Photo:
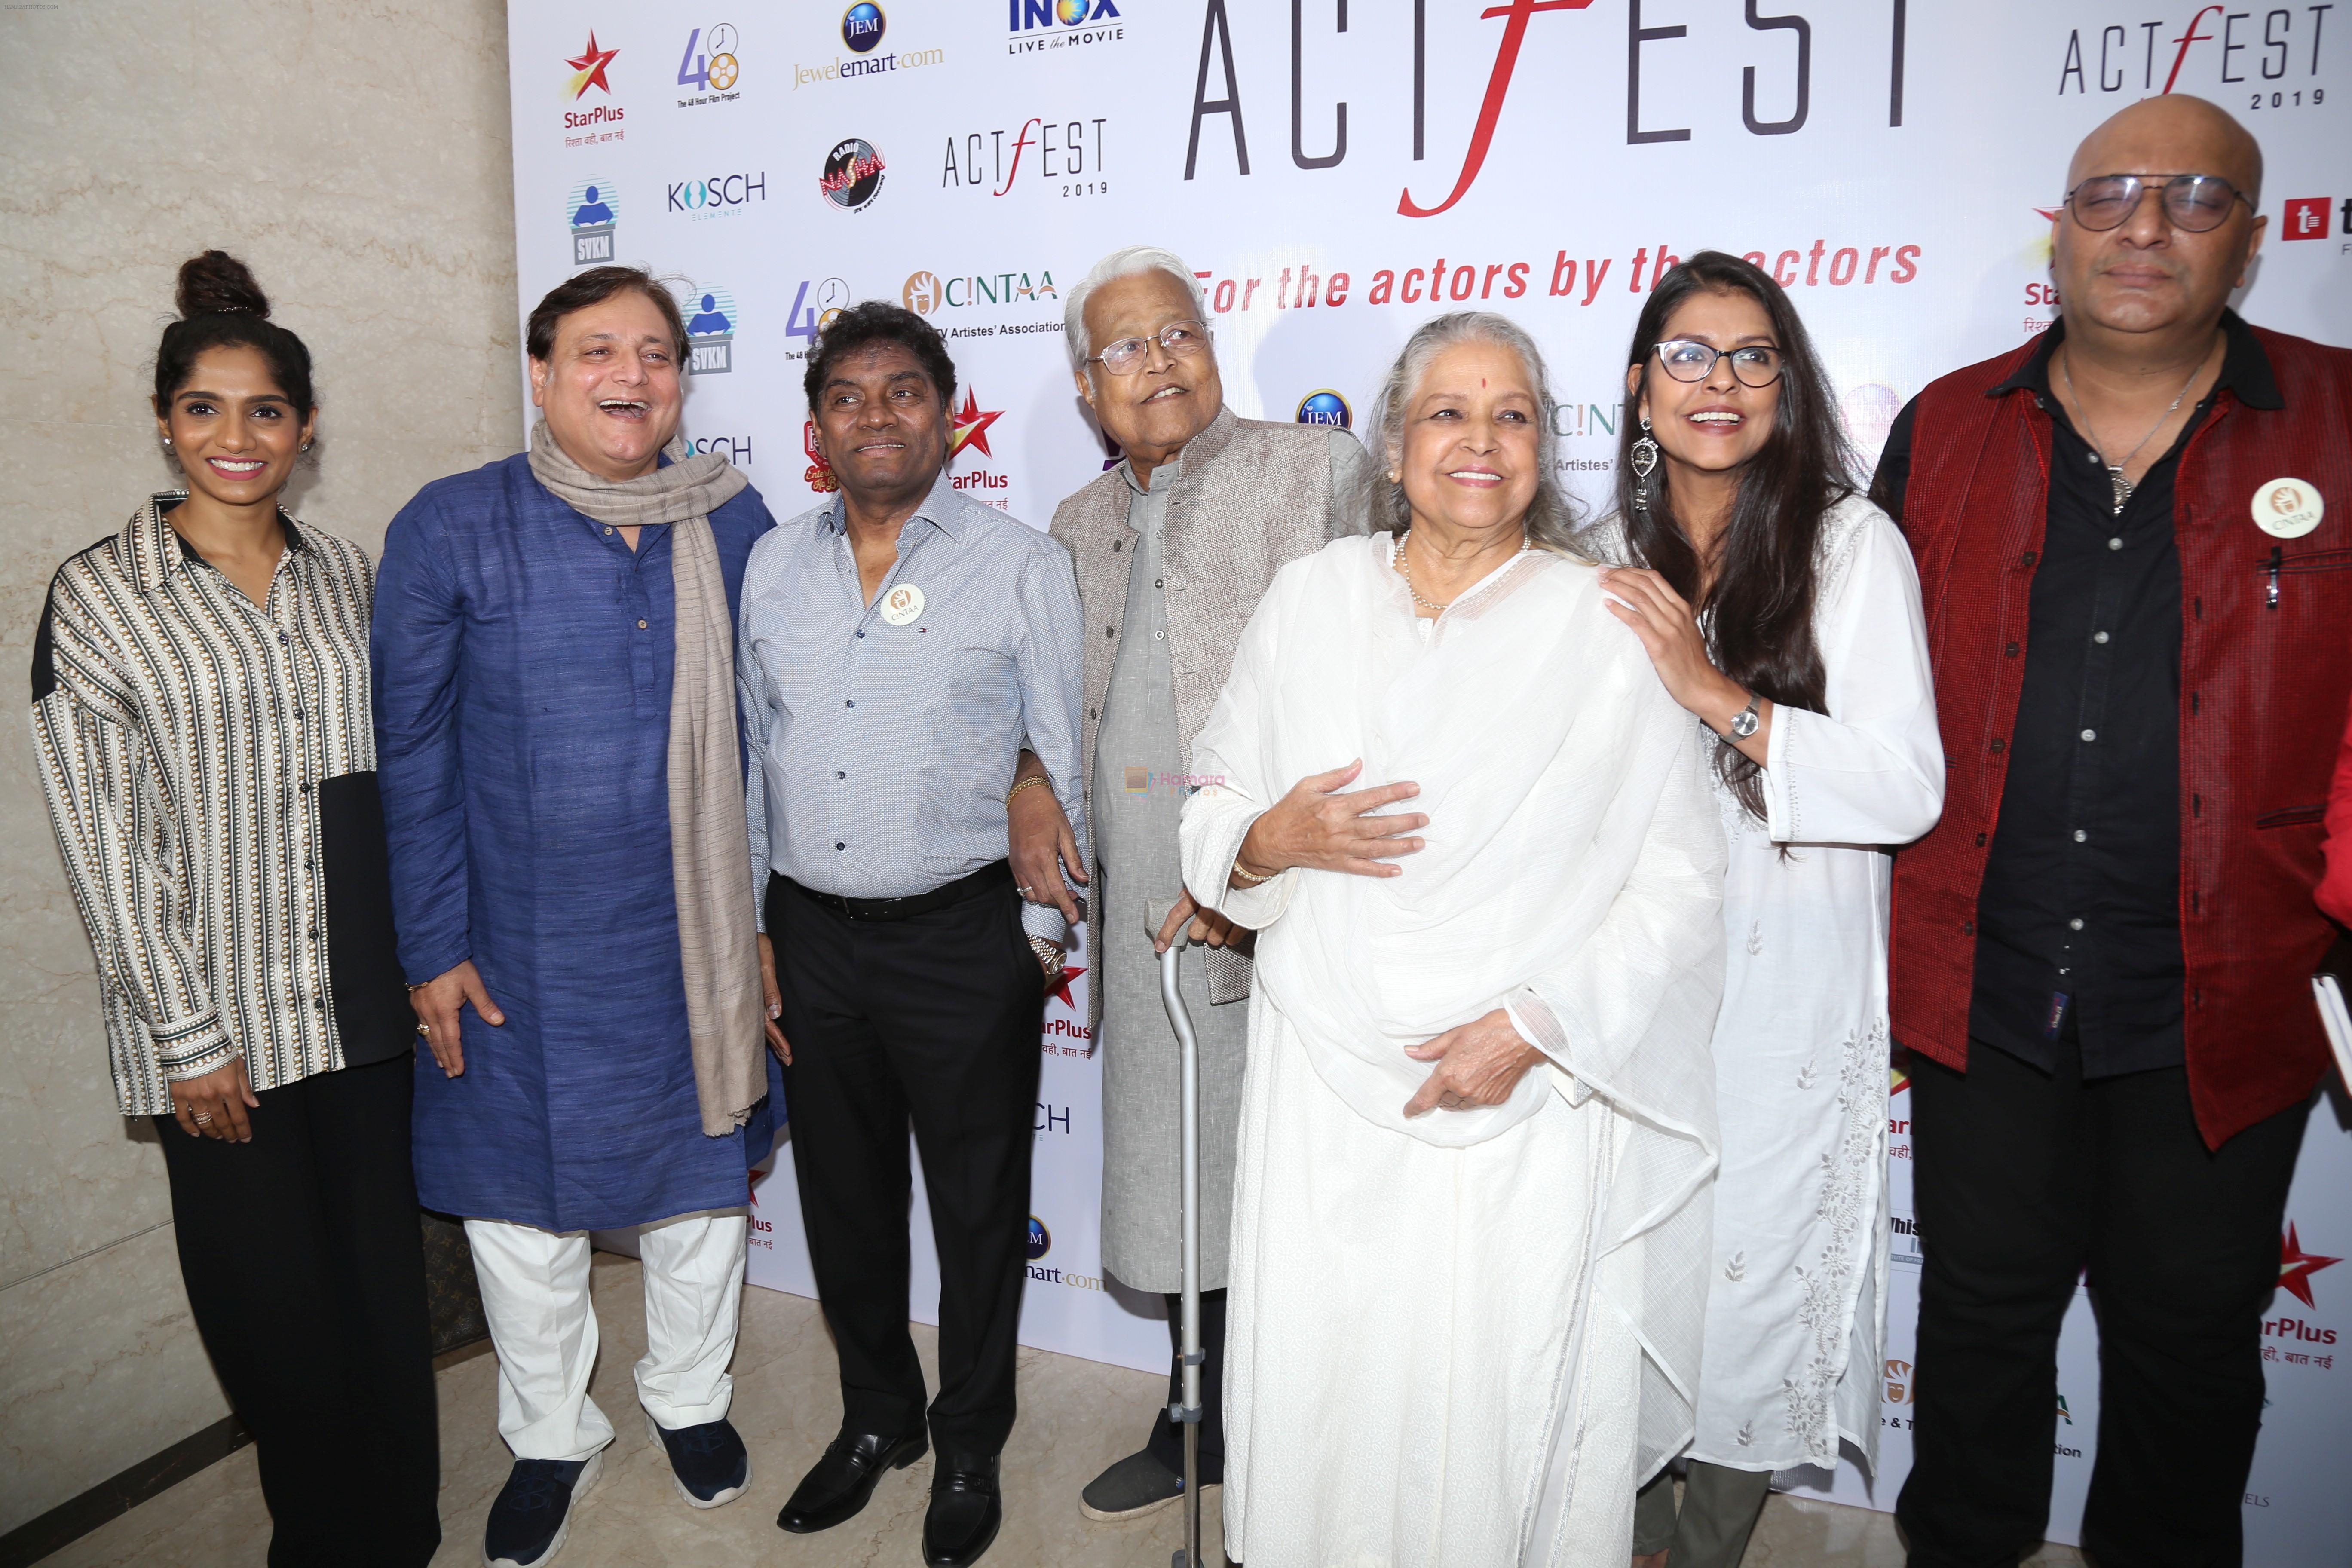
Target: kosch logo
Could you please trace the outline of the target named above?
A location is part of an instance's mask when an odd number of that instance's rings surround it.
[[[1043,1258],[1050,1252],[1052,1242],[1050,1232],[1040,1219],[1032,1215],[1028,1221],[1026,1246],[1026,1257],[1033,1262]]]
[[[1297,424],[1333,426],[1343,429],[1352,428],[1352,416],[1349,404],[1339,392],[1328,389],[1319,389],[1307,395],[1298,405],[1295,417]]]
[[[820,179],[820,192],[829,203],[843,211],[863,211],[876,199],[884,183],[886,165],[879,150],[861,138],[848,138],[835,144],[825,159]]]
[[[593,177],[573,184],[566,201],[566,215],[572,245],[572,265],[576,267],[607,264],[614,261],[619,198],[616,189],[609,181]]]
[[[887,27],[887,18],[879,6],[868,0],[859,0],[844,13],[841,24],[841,35],[845,47],[858,54],[867,54],[880,44]]]
[[[727,374],[732,371],[732,347],[740,318],[733,295],[720,285],[704,283],[688,291],[684,303],[688,345],[688,374]]]
[[[708,216],[758,202],[765,203],[765,171],[751,174],[714,174],[700,178],[669,183],[667,187],[667,211]]]

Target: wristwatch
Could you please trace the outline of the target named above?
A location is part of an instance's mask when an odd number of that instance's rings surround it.
[[[1728,739],[1742,740],[1752,737],[1761,725],[1757,698],[1750,692],[1747,707],[1730,720],[1727,730]]]
[[[1065,965],[1066,955],[1063,950],[1046,939],[1034,934],[1028,934],[1027,942],[1049,978],[1059,974]]]

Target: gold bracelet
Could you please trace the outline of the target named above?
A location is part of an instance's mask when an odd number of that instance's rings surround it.
[[[1027,778],[1017,781],[1004,795],[1004,804],[1009,807],[1016,796],[1024,790],[1034,785],[1045,785],[1049,782],[1043,775],[1033,775]]]
[[[1250,872],[1241,865],[1237,858],[1232,868],[1232,875],[1239,877],[1250,885],[1259,885],[1271,880],[1282,873],[1278,871],[1262,876]]]

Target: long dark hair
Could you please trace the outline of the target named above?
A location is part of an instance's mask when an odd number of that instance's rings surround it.
[[[212,248],[184,263],[177,275],[176,303],[181,315],[163,331],[155,365],[153,405],[158,416],[168,416],[172,400],[192,377],[197,357],[211,348],[231,346],[252,347],[263,355],[279,389],[299,416],[307,417],[316,406],[310,353],[298,335],[270,321],[268,300],[245,264],[224,252]]]
[[[1825,513],[1855,490],[1853,459],[1830,383],[1792,302],[1768,273],[1740,258],[1712,250],[1699,252],[1669,271],[1650,292],[1636,326],[1627,363],[1642,372],[1622,422],[1615,501],[1633,563],[1656,571],[1702,613],[1714,663],[1730,678],[1775,704],[1816,711],[1824,708],[1826,678],[1812,625],[1817,583],[1817,545]],[[1700,562],[1675,513],[1664,467],[1653,474],[1647,507],[1636,506],[1631,449],[1637,439],[1639,400],[1657,370],[1654,350],[1676,309],[1696,293],[1744,292],[1763,306],[1783,359],[1778,405],[1769,438],[1744,468],[1730,519],[1717,545],[1715,582],[1702,596]],[[1724,742],[1714,757],[1717,773],[1747,810],[1761,820],[1766,814],[1758,764]]]

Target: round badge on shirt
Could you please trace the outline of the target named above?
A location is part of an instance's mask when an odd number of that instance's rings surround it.
[[[2282,478],[2262,485],[2255,492],[2250,507],[2254,522],[2266,533],[2280,539],[2297,539],[2311,533],[2320,525],[2325,514],[2325,502],[2315,486],[2298,479]]]
[[[901,584],[895,587],[886,595],[881,611],[883,618],[891,626],[905,626],[916,620],[925,608],[925,596],[919,585]]]

